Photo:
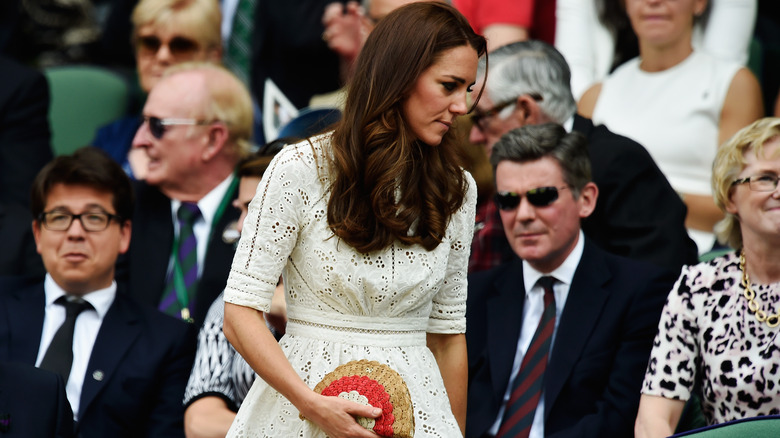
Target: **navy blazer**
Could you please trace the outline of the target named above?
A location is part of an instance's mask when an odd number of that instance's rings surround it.
[[[130,289],[138,301],[156,308],[159,304],[165,289],[167,271],[174,238],[174,227],[171,212],[171,200],[156,188],[143,182],[136,182],[135,188],[137,197],[136,208],[132,223],[132,239],[128,253],[118,258],[117,275],[118,281],[127,281]],[[203,324],[208,308],[225,287],[235,251],[235,243],[225,243],[222,239],[222,233],[230,223],[238,220],[241,212],[229,205],[215,227],[208,245],[201,277],[198,284],[192,316],[197,325]],[[232,201],[237,195],[237,188],[226,194]]]
[[[26,438],[35,437],[58,438],[69,438],[73,436],[73,415],[66,396],[65,385],[61,377],[57,374],[25,364],[0,362],[0,438]]]
[[[195,331],[193,326],[136,303],[126,295],[118,291],[115,299],[104,318],[93,347],[82,388],[76,434],[81,437],[184,437],[182,397],[194,358],[195,342]],[[42,283],[25,289],[0,292],[0,360],[34,364],[37,358],[45,312],[45,295]]]
[[[676,276],[660,268],[606,253],[586,238],[583,255],[575,273],[560,320],[545,376],[544,391],[545,417],[545,436],[581,438],[633,436],[633,427],[638,407],[641,385],[662,309]],[[467,336],[469,365],[469,381],[466,438],[483,437],[496,420],[509,380],[521,327],[525,292],[521,260],[517,257],[512,261],[491,270],[470,275],[467,311]]]

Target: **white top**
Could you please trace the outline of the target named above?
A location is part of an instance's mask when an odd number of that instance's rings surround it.
[[[497,434],[517,375],[526,352],[529,347],[544,311],[544,290],[537,282],[542,276],[551,276],[557,280],[552,284],[556,307],[556,317],[551,342],[550,351],[551,353],[555,345],[555,337],[575,272],[582,256],[584,249],[584,234],[580,230],[578,241],[575,247],[563,263],[551,273],[541,273],[530,266],[526,261],[522,261],[525,293],[521,330],[509,382],[496,420],[489,432],[493,437]],[[542,392],[534,417],[530,432],[529,438],[544,438],[544,392]]]
[[[66,386],[66,394],[74,416],[74,420],[78,420],[81,391],[94,344],[104,318],[115,298],[117,286],[113,281],[110,287],[88,293],[81,298],[90,303],[94,309],[88,309],[81,312],[76,319],[73,337],[73,359],[72,366]],[[58,298],[65,295],[65,291],[54,281],[50,274],[46,274],[44,283],[45,299],[46,306],[41,338],[35,367],[39,366],[55,334],[65,320],[66,314],[65,307],[55,303]]]
[[[476,205],[476,186],[471,176],[466,172],[467,189],[463,205],[451,218],[441,244],[429,251],[418,245],[403,245],[397,242],[385,249],[366,254],[360,253],[333,235],[327,221],[330,179],[325,167],[330,135],[314,137],[312,146],[306,141],[285,147],[274,159],[265,173],[250,206],[225,292],[225,301],[268,312],[279,274],[283,274],[289,322],[280,346],[298,375],[312,388],[329,372],[350,360],[365,359],[386,363],[405,379],[415,406],[415,437],[460,436],[435,358],[426,345],[426,333],[464,333],[466,328],[467,267]],[[258,378],[243,403],[229,435],[272,437],[291,436],[324,437],[324,433],[312,423],[298,419],[297,408]]]
[[[571,88],[577,101],[589,87],[605,79],[614,60],[615,37],[600,23],[596,4],[598,0],[556,0],[556,25],[555,46],[563,54],[571,69]],[[752,37],[757,11],[757,0],[711,0],[711,9],[705,29],[699,23],[695,25],[692,41],[694,48],[711,54],[723,60],[738,62],[743,65],[747,62],[749,45]]]
[[[722,107],[733,77],[741,67],[738,63],[721,61],[709,55],[695,51],[679,64],[664,71],[651,73],[639,69],[640,59],[636,58],[624,64],[604,81],[592,117],[594,123],[607,125],[611,131],[633,139],[646,148],[676,191],[689,194],[711,195],[711,168],[718,146],[719,123]],[[699,246],[700,252],[709,250],[714,242],[714,235],[707,232],[705,236],[689,232]]]

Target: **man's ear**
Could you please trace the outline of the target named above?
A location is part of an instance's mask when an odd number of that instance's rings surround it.
[[[132,224],[131,220],[125,220],[120,226],[120,239],[119,246],[118,250],[119,254],[123,254],[127,252],[130,244],[132,231]]]
[[[543,116],[536,100],[527,94],[523,94],[517,98],[516,107],[516,111],[522,114],[523,118],[522,122],[522,126],[529,125],[535,125],[547,122],[543,118]]]
[[[39,254],[41,253],[40,246],[40,241],[41,225],[40,221],[36,220],[33,220],[31,224],[35,242],[36,242],[36,250]]]
[[[208,137],[207,139],[208,143],[207,147],[203,149],[202,158],[205,161],[209,161],[219,154],[227,145],[229,137],[229,132],[226,124],[222,122],[215,122],[209,126]]]
[[[579,214],[580,218],[586,218],[592,214],[596,206],[598,195],[598,186],[593,182],[589,182],[582,188],[578,201],[580,205]]]

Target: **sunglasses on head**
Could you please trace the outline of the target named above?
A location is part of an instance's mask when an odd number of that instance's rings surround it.
[[[529,203],[536,207],[542,207],[550,205],[557,200],[559,196],[559,188],[553,187],[540,187],[526,191],[525,195]],[[519,205],[523,195],[514,192],[500,191],[493,196],[497,206],[500,210],[509,211],[513,210]],[[565,189],[568,187],[561,187],[560,189]]]
[[[153,137],[159,140],[161,139],[165,133],[167,126],[187,125],[191,126],[200,125],[208,125],[215,122],[195,119],[175,118],[160,118],[152,116],[142,116],[142,124],[147,122],[149,130]]]
[[[195,40],[180,36],[175,36],[167,42],[168,49],[172,56],[176,57],[177,56],[189,54],[196,51],[199,47],[199,45]],[[137,40],[138,47],[143,50],[152,53],[156,53],[164,43],[155,35],[139,36]]]

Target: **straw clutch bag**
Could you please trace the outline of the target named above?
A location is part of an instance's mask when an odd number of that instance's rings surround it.
[[[381,408],[383,413],[376,419],[361,417],[356,418],[359,424],[383,437],[402,438],[412,438],[414,434],[414,423],[413,408],[410,395],[407,387],[401,376],[394,370],[388,366],[375,361],[357,360],[340,365],[333,371],[327,374],[314,388],[315,392],[328,396],[336,396],[363,404]]]

